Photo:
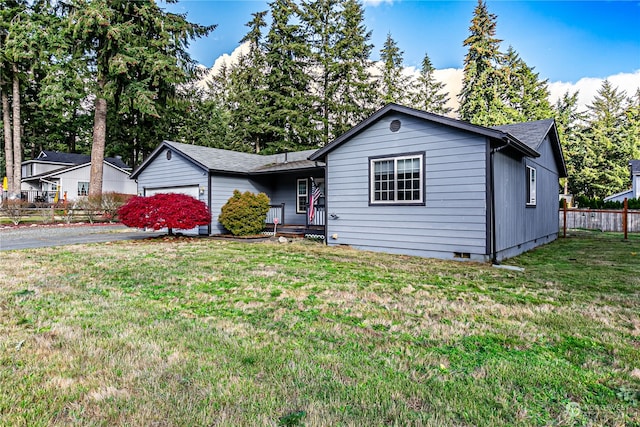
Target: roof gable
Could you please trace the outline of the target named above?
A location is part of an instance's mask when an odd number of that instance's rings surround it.
[[[58,177],[72,171],[82,168],[89,167],[91,162],[81,164],[66,166],[53,170],[30,176],[22,178],[22,181],[31,181],[38,180],[42,178],[49,178]],[[130,172],[114,165],[106,161],[106,158],[104,162],[104,166],[110,167],[128,176],[130,175]]]
[[[504,141],[520,152],[524,155],[537,158],[539,154],[535,149],[530,147],[511,134],[499,130],[476,125],[467,122],[407,107],[392,103],[385,106],[324,147],[318,150],[308,158],[311,160],[318,160],[322,159],[330,152],[366,129],[385,116],[392,113],[398,113],[407,115],[431,122],[437,123],[457,129],[487,137],[491,139]]]
[[[211,172],[217,172],[237,174],[272,173],[312,168],[319,166],[307,158],[317,150],[298,151],[271,155],[262,155],[215,148],[167,141],[163,141],[154,151],[132,174],[132,178],[136,178],[164,149],[170,149],[179,153],[188,160],[204,170]]]
[[[67,153],[48,150],[44,150],[33,160],[54,163],[58,163],[68,165],[78,165],[92,162],[90,155],[75,153]],[[107,157],[103,160],[120,169],[127,170],[132,169],[127,165],[126,165],[120,157]]]
[[[566,177],[567,173],[566,166],[554,119],[545,119],[543,120],[495,126],[493,128],[507,133],[513,136],[531,148],[537,151],[548,135],[550,140],[552,149],[560,177]]]
[[[631,160],[629,163],[630,168],[631,172],[631,175],[640,175],[640,160]]]

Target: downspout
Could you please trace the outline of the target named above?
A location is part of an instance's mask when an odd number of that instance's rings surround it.
[[[491,214],[491,244],[492,264],[499,265],[499,261],[497,259],[497,247],[496,243],[497,239],[496,222],[496,214],[495,191],[494,192],[495,185],[494,162],[494,154],[509,146],[511,143],[508,137],[504,137],[503,140],[507,143],[503,145],[492,149],[490,149],[489,164],[490,184],[489,191]]]
[[[210,237],[212,234],[212,214],[211,210],[212,206],[212,191],[213,193],[212,184],[212,175],[210,171],[207,172],[208,178],[208,186],[207,190],[208,194],[208,202],[207,202],[210,213],[211,218],[210,219],[207,228],[207,232]]]
[[[328,245],[328,240],[329,236],[328,234],[329,210],[328,195],[329,189],[328,172],[327,174],[328,166],[328,156],[325,156],[324,161],[324,177],[325,187],[324,191],[325,201],[325,211],[324,215],[325,219],[324,232],[325,239],[324,240],[325,245]]]

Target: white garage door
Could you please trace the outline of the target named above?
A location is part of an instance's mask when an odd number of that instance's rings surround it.
[[[159,188],[145,189],[145,196],[152,196],[156,194],[162,193],[183,194],[191,196],[199,200],[199,186],[196,185],[194,186],[167,187]],[[187,230],[174,230],[174,232],[178,232],[187,235],[199,235],[199,227],[195,227],[195,228]]]
[[[159,193],[170,193],[183,194],[191,196],[199,200],[199,188],[196,184],[195,186],[166,187],[160,188],[149,188],[145,189],[145,196],[152,196]]]

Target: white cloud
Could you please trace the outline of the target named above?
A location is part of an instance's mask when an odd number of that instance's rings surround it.
[[[249,51],[249,43],[245,42],[234,49],[230,55],[226,53],[217,58],[211,68],[206,72],[204,76],[199,83],[202,87],[206,87],[206,83],[211,80],[214,75],[216,75],[225,63],[228,67],[238,62],[241,56],[247,54]]]
[[[380,5],[382,3],[393,4],[394,0],[364,0],[363,2],[364,6],[369,6],[376,7]]]
[[[554,105],[566,91],[572,93],[579,90],[578,99],[578,107],[580,111],[584,111],[593,101],[604,80],[609,80],[610,83],[620,91],[625,91],[628,96],[632,96],[640,87],[640,69],[632,73],[621,73],[602,78],[585,77],[574,83],[570,82],[549,82],[550,102]],[[437,80],[445,83],[445,91],[449,93],[450,98],[448,106],[456,110],[458,107],[458,95],[462,89],[463,71],[462,69],[449,68],[436,70],[434,74]]]
[[[579,110],[586,110],[588,105],[590,105],[605,79],[620,91],[625,91],[628,96],[635,94],[636,90],[640,89],[640,69],[632,73],[620,73],[603,78],[585,77],[575,82],[549,82],[550,101],[553,105],[567,90],[571,93],[579,90],[578,101]],[[447,106],[456,111],[458,107],[458,95],[462,89],[463,69],[448,68],[446,69],[436,69],[434,74],[436,79],[445,84],[444,91],[448,93],[450,98]],[[215,75],[225,63],[229,66],[237,62],[241,55],[248,53],[248,42],[239,46],[230,54],[224,54],[216,59],[212,67],[201,81],[203,85]],[[419,70],[414,67],[407,67],[404,71],[405,75],[412,75],[417,77]],[[391,4],[392,0],[368,0],[368,4],[377,5],[384,1]],[[369,70],[374,75],[380,73],[374,62]]]
[[[568,91],[572,93],[579,91],[578,98],[578,105],[580,110],[586,110],[587,106],[591,104],[598,91],[601,87],[604,80],[607,80],[620,91],[625,91],[628,96],[635,94],[636,90],[640,89],[640,69],[632,73],[621,73],[602,78],[585,77],[579,80],[575,83],[569,82],[549,82],[550,100],[553,104]]]

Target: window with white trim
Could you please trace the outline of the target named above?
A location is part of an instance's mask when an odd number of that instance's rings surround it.
[[[89,182],[78,181],[78,190],[77,195],[80,196],[86,196],[88,195],[89,187]]]
[[[424,173],[424,153],[380,158],[370,158],[370,204],[423,204],[424,200],[424,181],[423,177]]]
[[[296,213],[306,213],[306,209],[308,204],[308,181],[305,177],[304,179],[297,179],[297,192]]]
[[[536,206],[536,196],[537,176],[536,169],[530,166],[526,166],[527,174],[527,206]]]

